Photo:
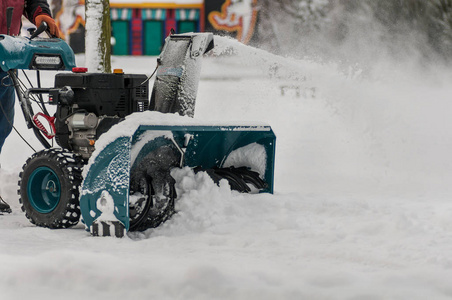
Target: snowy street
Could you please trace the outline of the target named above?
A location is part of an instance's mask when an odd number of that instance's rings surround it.
[[[246,46],[225,38],[216,37],[215,55],[234,48],[234,56],[209,56],[204,59],[194,118],[209,121],[256,121],[271,124],[276,136],[275,194],[244,195],[233,192],[224,184],[217,186],[204,174],[188,174],[183,182],[178,182],[177,214],[159,228],[131,234],[122,239],[91,237],[82,224],[67,230],[52,230],[31,225],[21,210],[17,194],[18,173],[32,152],[14,131],[6,142],[0,158],[0,193],[12,208],[14,213],[0,216],[0,299],[345,299],[451,299],[452,253],[452,121],[451,117],[452,72],[438,68],[429,69],[389,62],[365,68],[344,68],[335,64],[285,58]],[[123,68],[124,72],[150,75],[156,66],[155,57],[116,57],[112,59],[113,68]],[[39,143],[26,127],[20,108],[16,105],[16,128],[39,150]],[[42,73],[45,84],[52,85],[53,73]],[[84,56],[77,56],[78,65],[83,66]]]

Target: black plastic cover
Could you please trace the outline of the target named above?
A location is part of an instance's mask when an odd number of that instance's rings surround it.
[[[149,95],[147,79],[147,75],[96,73],[60,73],[55,76],[55,88],[62,88],[68,85],[74,92],[73,104],[77,104],[79,109],[94,113],[98,116],[113,116],[124,117],[134,112],[147,110],[149,105]]]

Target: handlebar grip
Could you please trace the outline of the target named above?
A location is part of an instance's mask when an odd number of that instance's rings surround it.
[[[33,33],[30,37],[30,40],[34,39],[36,37],[43,32],[48,30],[48,24],[46,22],[42,22],[40,25]]]
[[[7,7],[6,12],[6,17],[7,31],[7,35],[10,35],[10,31],[12,20],[14,9],[14,7]]]

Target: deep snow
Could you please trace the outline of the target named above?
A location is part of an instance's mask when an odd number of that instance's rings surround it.
[[[16,193],[19,169],[32,152],[13,132],[1,156],[1,194],[12,206],[13,214],[0,216],[0,299],[134,299],[358,299],[452,299],[452,260],[449,255],[452,249],[451,156],[452,140],[450,111],[452,107],[451,72],[438,68],[419,68],[415,65],[379,64],[366,69],[283,58],[218,37],[216,54],[233,48],[234,56],[208,57],[204,60],[195,113],[197,119],[215,122],[256,121],[271,124],[277,136],[275,194],[242,195],[231,191],[224,184],[217,188],[204,174],[195,175],[186,169],[180,171],[185,179],[178,181],[178,188],[184,191],[177,203],[178,214],[159,228],[140,233],[132,233],[124,239],[91,237],[81,225],[65,230],[51,230],[32,226],[21,212]],[[156,59],[147,57],[114,57],[113,64],[128,73],[153,73]],[[30,131],[26,129],[18,106],[15,125],[39,149]],[[45,73],[45,80],[51,85],[52,73]],[[77,63],[82,66],[84,57],[80,56]]]

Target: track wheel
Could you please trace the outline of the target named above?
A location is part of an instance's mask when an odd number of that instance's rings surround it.
[[[47,149],[36,153],[24,163],[23,170],[20,174],[19,188],[20,202],[27,218],[34,224],[38,226],[52,228],[67,228],[76,225],[80,218],[79,193],[79,186],[82,180],[81,170],[83,166],[82,159],[70,152],[60,149]]]
[[[146,219],[148,215],[149,210],[152,204],[152,187],[150,183],[150,179],[147,175],[137,179],[130,191],[129,205],[130,231],[139,230],[141,226]]]
[[[142,160],[138,166],[131,171],[130,196],[129,203],[130,231],[142,231],[151,228],[155,228],[170,218],[174,213],[174,207],[176,195],[174,179],[170,176],[170,170],[180,162],[180,153],[171,146],[163,146],[150,153]]]
[[[130,199],[134,201],[129,204],[130,226],[130,231],[142,231],[151,228],[155,228],[170,218],[174,213],[174,201],[176,197],[176,194],[174,186],[174,180],[171,178],[162,182],[158,182],[157,180],[149,181],[142,180],[140,190],[145,193],[131,191]]]
[[[267,188],[268,186],[266,182],[261,179],[259,173],[256,172],[247,167],[240,167],[236,168],[232,166],[233,167],[221,168],[215,167],[211,169],[207,169],[197,168],[194,169],[195,172],[204,171],[209,175],[216,184],[219,184],[220,180],[224,179],[227,180],[232,190],[234,190],[243,193],[253,193]],[[252,185],[253,189],[249,187]]]

